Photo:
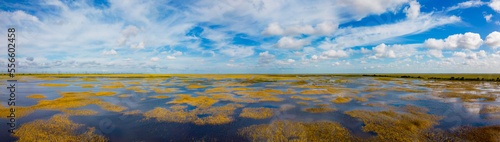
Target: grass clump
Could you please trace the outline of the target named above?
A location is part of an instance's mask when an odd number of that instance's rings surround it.
[[[226,124],[231,122],[235,120],[231,116],[238,107],[243,107],[242,105],[234,104],[229,104],[219,107],[202,108],[197,108],[193,110],[186,110],[187,106],[183,106],[177,105],[172,106],[168,109],[157,107],[154,109],[143,114],[146,119],[154,118],[158,121],[163,122],[190,123],[198,125],[206,125],[208,124],[213,125]],[[205,117],[199,117],[199,115],[210,115]]]
[[[326,107],[313,107],[309,108],[306,108],[302,110],[308,112],[313,113],[323,113],[337,111],[337,109],[336,108]]]
[[[358,118],[363,121],[364,125],[362,128],[364,132],[373,132],[378,134],[378,135],[369,139],[368,141],[426,141],[427,137],[425,135],[433,126],[438,124],[438,121],[443,118],[437,116],[425,113],[429,110],[422,108],[407,105],[398,109],[405,112],[397,112],[392,110],[384,111],[378,111],[356,110],[349,111],[343,112],[351,117]]]
[[[149,91],[145,90],[137,90],[133,92],[140,93],[149,93]]]
[[[176,97],[180,97],[172,101],[167,103],[168,104],[182,104],[184,103],[201,108],[207,108],[218,102],[218,100],[214,99],[215,98],[205,96],[191,97],[191,95],[173,95]]]
[[[222,88],[209,88],[211,89],[207,89],[206,88],[205,93],[224,93],[231,92],[231,90],[230,89]]]
[[[263,119],[268,118],[274,115],[274,113],[272,109],[270,108],[261,107],[259,108],[244,108],[240,114],[239,117],[249,118],[256,119]]]
[[[41,99],[48,98],[46,96],[38,94],[34,94],[36,95],[29,95],[25,97],[30,98],[37,99]]]
[[[126,89],[133,90],[142,89],[142,87],[135,86],[131,86],[131,87],[124,88]]]
[[[486,105],[481,109],[480,113],[487,114],[500,113],[500,105],[493,105],[489,104],[491,105]]]
[[[286,99],[274,97],[264,97],[266,98],[262,98],[257,101],[272,101],[277,102],[285,100]]]
[[[116,97],[131,97],[131,95],[119,95]]]
[[[297,104],[302,105],[309,105],[309,103],[303,102],[297,102]]]
[[[170,96],[161,95],[157,95],[155,96],[149,96],[149,98],[159,98],[157,99],[166,98],[170,98]]]
[[[336,99],[332,100],[331,101],[335,103],[347,103],[351,101],[352,99],[348,97],[337,97]]]
[[[326,141],[354,141],[355,139],[346,128],[342,127],[339,123],[328,121],[321,121],[306,123],[302,122],[298,122],[286,120],[281,120],[277,121],[274,121],[270,124],[253,125],[248,127],[243,128],[238,130],[238,134],[248,138],[252,141],[267,141],[271,142],[278,141],[284,142],[289,141],[298,142],[319,141],[317,142]]]
[[[319,99],[315,97],[313,98],[306,97],[296,96],[291,96],[292,99],[298,99],[307,101],[310,100],[314,100]]]
[[[37,120],[23,124],[12,136],[18,137],[20,142],[31,141],[82,141],[105,142],[109,140],[101,135],[97,135],[95,132],[95,128],[91,127],[85,129],[84,124],[76,124],[69,120],[67,115],[54,115],[53,117],[47,120]]]
[[[300,94],[307,95],[315,95],[326,94],[330,94],[331,92],[327,90],[303,90],[305,91],[301,91]]]

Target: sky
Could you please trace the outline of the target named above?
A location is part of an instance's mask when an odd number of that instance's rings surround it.
[[[0,45],[5,48],[0,49],[0,65],[7,68],[7,28],[16,27],[16,71],[26,73],[208,73],[500,73],[500,0],[483,1],[477,0],[468,1],[452,0],[435,1],[431,0],[241,0],[176,0],[172,1],[92,0],[63,1],[55,0],[8,0],[0,2],[0,27],[3,33],[0,37]]]

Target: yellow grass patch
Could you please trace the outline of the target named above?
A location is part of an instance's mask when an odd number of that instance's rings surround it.
[[[336,108],[324,107],[309,107],[311,108],[306,108],[302,110],[308,112],[313,113],[321,113],[332,112],[337,110]]]
[[[251,141],[285,142],[288,141],[293,142],[307,142],[336,141],[356,141],[346,128],[342,127],[339,123],[328,121],[321,121],[305,123],[303,122],[297,122],[286,120],[280,120],[278,121],[274,121],[270,124],[253,125],[248,127],[243,128],[238,130],[238,134],[247,138]]]
[[[131,95],[119,95],[116,97],[131,97]]]
[[[38,86],[53,87],[66,87],[70,85],[68,84],[49,84],[46,83],[42,84],[37,84]]]
[[[20,142],[27,141],[82,141],[105,142],[109,140],[101,135],[97,135],[95,132],[95,128],[91,127],[86,128],[86,131],[81,131],[80,132],[81,128],[85,128],[83,124],[78,124],[74,123],[68,119],[68,116],[64,115],[54,115],[53,117],[47,120],[37,120],[23,124],[12,136],[18,137]]]
[[[149,91],[145,90],[137,90],[133,92],[140,93],[149,93]]]
[[[38,94],[33,95],[25,96],[28,98],[38,99],[42,99],[47,98],[46,96]]]
[[[297,104],[302,105],[309,105],[309,103],[303,102],[296,102]]]
[[[256,119],[263,119],[268,118],[274,115],[274,113],[272,109],[270,108],[261,107],[257,108],[244,108],[240,114],[239,117],[249,118]]]
[[[351,101],[352,99],[348,97],[337,97],[336,99],[332,100],[331,101],[335,103],[347,103]]]
[[[315,100],[319,98],[314,97],[312,98],[308,97],[294,96],[289,97],[293,99],[299,99],[308,101],[306,100]]]
[[[170,96],[161,95],[157,95],[155,96],[149,96],[149,98],[159,98],[157,99],[164,98],[170,98]]]
[[[136,86],[130,86],[132,87],[128,87],[124,89],[134,90],[138,89],[142,89],[142,87]]]

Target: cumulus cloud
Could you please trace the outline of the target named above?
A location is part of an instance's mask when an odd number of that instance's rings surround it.
[[[485,43],[486,45],[495,49],[499,47],[500,47],[500,32],[495,31],[491,33],[486,37]]]
[[[267,65],[274,62],[275,60],[275,55],[270,54],[268,53],[270,52],[267,51],[259,53],[258,64],[261,66]]]
[[[106,56],[107,55],[117,55],[117,52],[113,49],[112,49],[108,51],[104,50],[102,54]]]
[[[477,49],[482,45],[483,41],[480,36],[479,34],[475,33],[468,32],[464,34],[457,34],[451,35],[445,39],[436,39],[432,38],[425,40],[424,44],[426,48],[435,49]]]
[[[295,62],[296,61],[292,59],[288,59],[286,60],[280,60],[275,62],[278,64],[283,65],[287,65]]]
[[[181,56],[183,53],[179,51],[177,51],[173,54],[171,55],[173,56]]]
[[[349,56],[349,55],[346,51],[340,50],[327,50],[329,51],[324,51],[322,54],[322,55],[327,57],[330,58],[344,58]]]
[[[482,57],[487,57],[487,53],[483,50],[478,51],[480,52],[475,52],[469,51],[468,53],[462,52],[454,52],[453,55],[455,57],[457,57],[469,59],[474,59],[474,60],[479,58]]]
[[[310,42],[305,40],[306,39],[295,39],[291,37],[289,37],[285,36],[287,37],[282,37],[274,46],[278,48],[289,49],[293,49],[297,50],[302,48],[304,46],[310,44]]]
[[[420,13],[420,9],[421,5],[416,1],[411,1],[410,4],[410,6],[405,8],[404,11],[406,14],[407,18],[414,19],[418,17]]]
[[[491,18],[494,16],[491,14],[487,15],[484,15],[484,17],[487,22],[491,22]]]
[[[249,46],[230,46],[230,47],[223,49],[220,50],[221,53],[227,55],[231,57],[235,57],[242,58],[250,56],[254,54],[254,52],[253,47]]]
[[[167,56],[166,59],[169,60],[175,60],[177,58],[174,56]]]
[[[500,0],[491,0],[491,2],[487,5],[497,12],[500,13]]]
[[[130,48],[133,49],[144,49],[145,47],[144,46],[144,42],[141,42],[135,45],[131,45]]]
[[[431,51],[430,49],[427,53],[433,57],[437,58],[441,58],[444,57],[441,50],[433,49]]]
[[[415,50],[416,47],[420,45],[416,44],[400,45],[399,44],[391,45],[387,45],[383,43],[372,48],[372,50],[375,54],[371,56],[367,57],[370,59],[387,58],[398,58],[410,56],[414,54]]]
[[[160,58],[158,57],[152,57],[151,56],[150,61],[152,61],[156,62],[160,60]]]
[[[455,52],[454,51],[453,56],[458,57],[466,57],[467,56],[465,52]]]
[[[137,34],[139,31],[139,30],[136,26],[130,25],[126,27],[121,33],[126,37],[132,36]]]

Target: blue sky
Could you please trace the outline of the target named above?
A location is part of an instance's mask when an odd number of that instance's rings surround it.
[[[56,0],[22,1],[9,0],[0,2],[0,26],[6,32],[7,27],[17,27],[17,37],[18,72],[119,73],[500,73],[500,0],[485,1],[475,0],[470,1],[394,0],[313,0],[309,1],[281,0],[272,1],[256,0],[204,0],[146,1],[113,0],[105,1],[60,1]],[[0,65],[6,66],[7,50],[0,50]],[[6,34],[0,34],[0,44],[7,45]]]

